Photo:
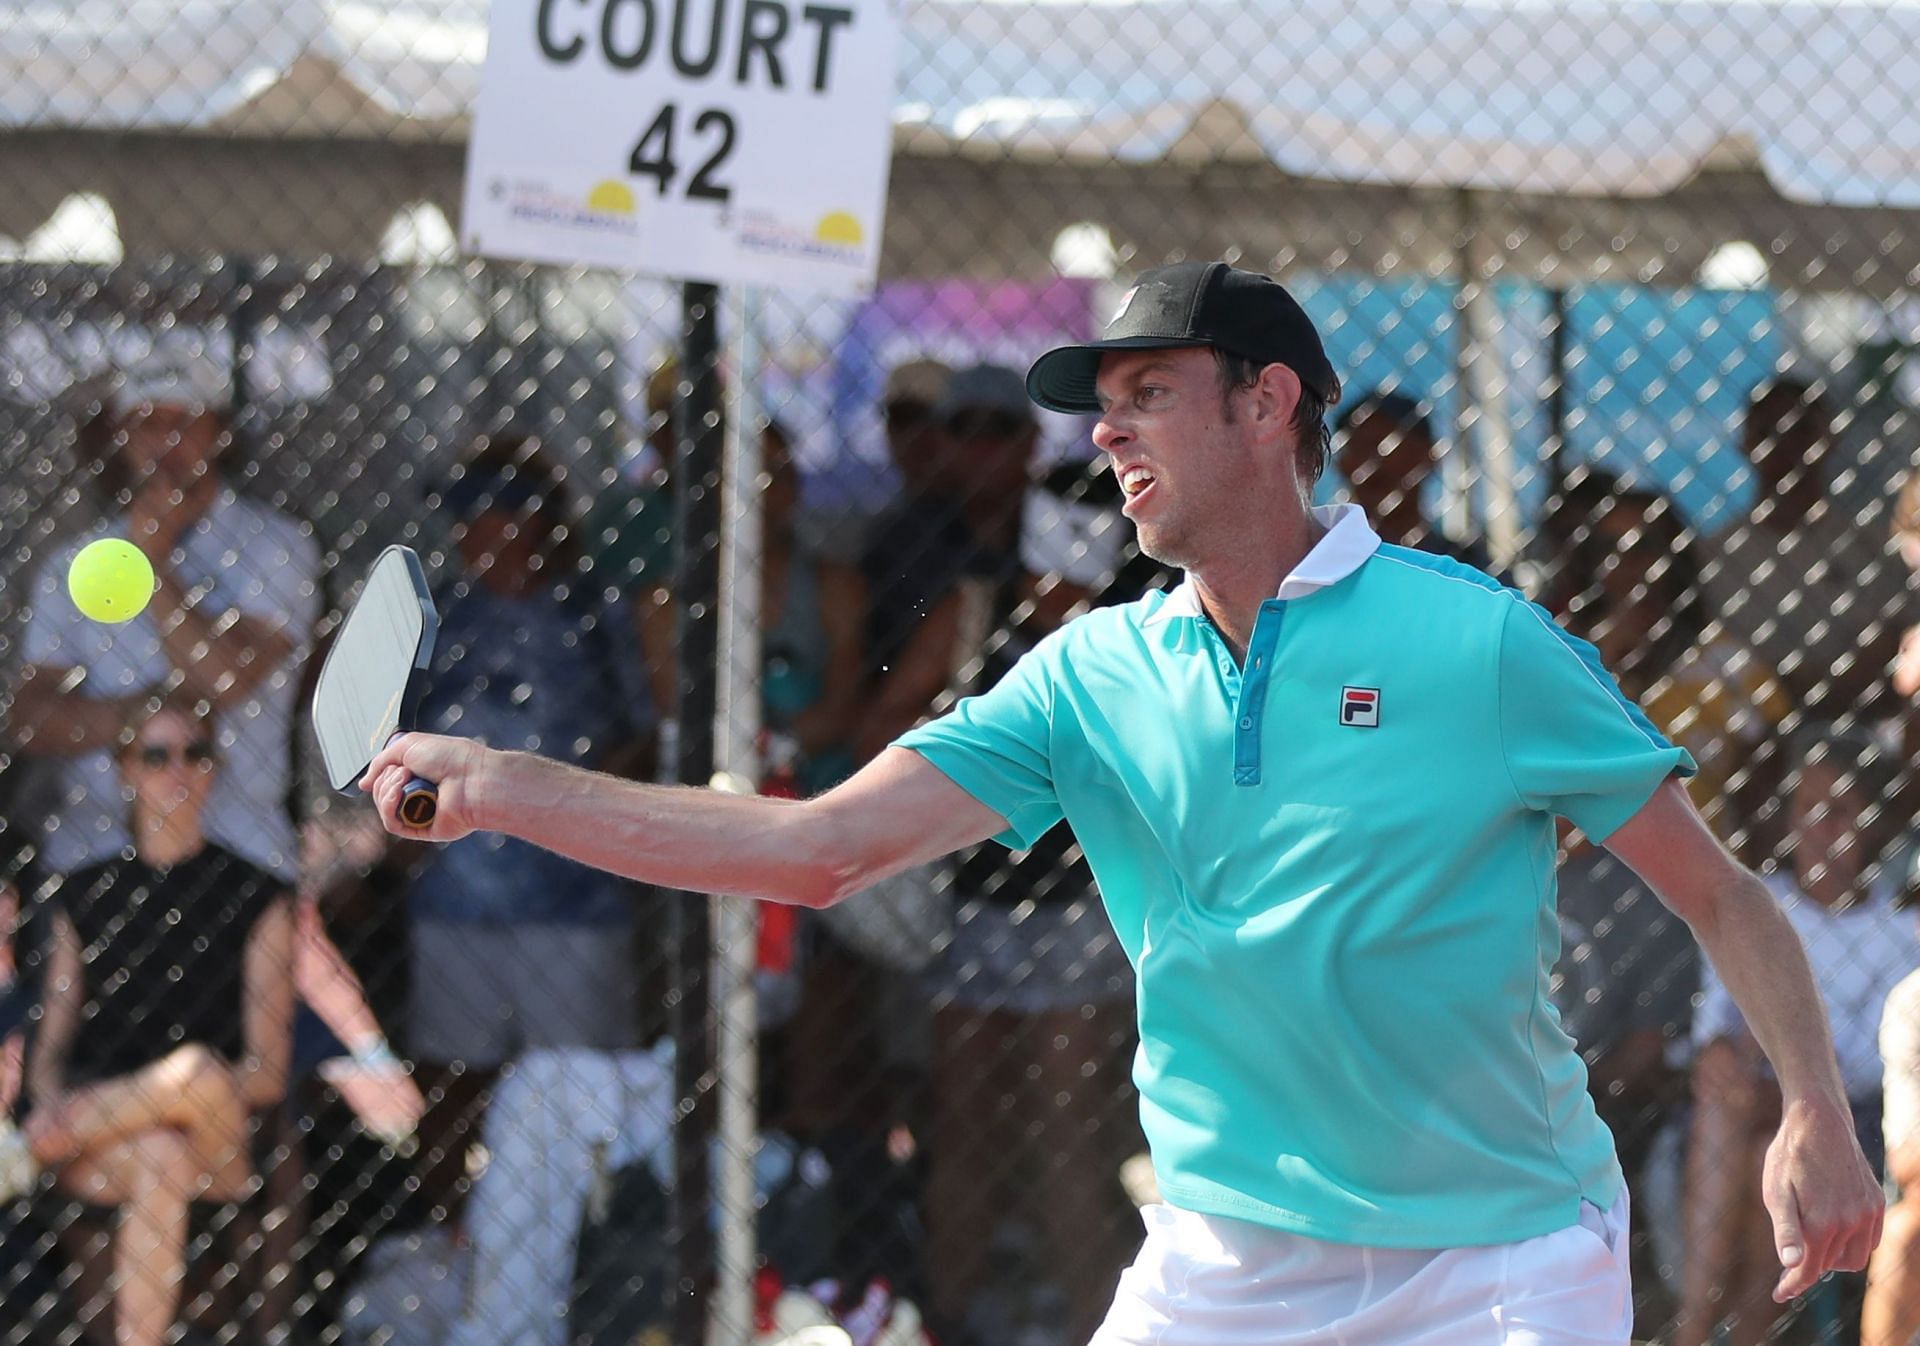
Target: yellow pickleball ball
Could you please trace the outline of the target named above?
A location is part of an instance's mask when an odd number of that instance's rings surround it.
[[[155,575],[149,560],[139,548],[126,540],[107,538],[90,543],[77,554],[68,572],[68,591],[79,611],[92,620],[110,624],[124,623],[138,615],[148,605],[155,588]]]

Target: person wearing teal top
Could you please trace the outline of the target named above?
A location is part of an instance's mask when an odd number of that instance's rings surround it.
[[[1137,976],[1140,1104],[1163,1194],[1094,1346],[1625,1346],[1632,1326],[1622,1181],[1572,1045],[1545,993],[1559,941],[1554,909],[1555,818],[1567,817],[1629,864],[1693,929],[1777,1070],[1786,1104],[1764,1183],[1783,1269],[1775,1297],[1794,1298],[1829,1270],[1861,1268],[1878,1238],[1884,1199],[1859,1147],[1805,953],[1769,891],[1704,828],[1677,779],[1693,767],[1620,693],[1592,652],[1524,598],[1465,565],[1382,544],[1358,509],[1311,510],[1339,384],[1310,320],[1279,284],[1221,263],[1184,263],[1142,275],[1098,342],[1048,352],[1029,372],[1028,390],[1042,407],[1092,414],[1144,552],[1187,573],[1179,589],[1083,616],[1041,643],[989,692],[907,734],[846,783],[811,801],[781,802],[607,781],[543,759],[420,734],[395,740],[364,778],[390,830],[409,774],[441,782],[433,840],[501,827],[580,860],[666,886],[826,907],[907,866],[989,838],[1025,847],[1064,818],[1075,829]]]
[[[1066,816],[1089,860],[1119,939],[1138,972],[1141,1051],[1134,1071],[1161,1192],[1171,1204],[1352,1244],[1414,1248],[1511,1242],[1575,1224],[1581,1200],[1608,1209],[1622,1190],[1610,1140],[1587,1097],[1585,1071],[1546,994],[1560,942],[1553,900],[1556,813],[1604,841],[1671,775],[1693,767],[1617,690],[1586,647],[1517,595],[1460,563],[1381,543],[1356,505],[1314,511],[1325,534],[1258,614],[1243,663],[1204,615],[1193,584],[1073,621],[989,691],[899,739],[1008,821],[1007,847],[1024,851]]]

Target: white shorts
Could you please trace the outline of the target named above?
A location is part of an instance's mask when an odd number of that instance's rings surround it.
[[[1123,1275],[1112,1308],[1090,1346],[1484,1346],[1627,1346],[1632,1336],[1632,1302],[1627,1241],[1628,1207],[1624,1192],[1609,1212],[1583,1204],[1579,1223],[1555,1233],[1511,1244],[1438,1250],[1381,1249],[1329,1243],[1251,1223],[1155,1205],[1144,1209],[1147,1237],[1135,1263]]]

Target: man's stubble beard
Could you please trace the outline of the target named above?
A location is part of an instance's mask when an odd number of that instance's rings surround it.
[[[1162,523],[1157,525],[1135,523],[1136,540],[1142,553],[1156,562],[1183,570],[1191,568],[1196,558],[1188,530]]]

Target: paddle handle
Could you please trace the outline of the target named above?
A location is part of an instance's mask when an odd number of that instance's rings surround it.
[[[406,826],[419,830],[431,828],[437,813],[437,785],[419,777],[411,777],[403,789],[398,808],[398,816]]]

